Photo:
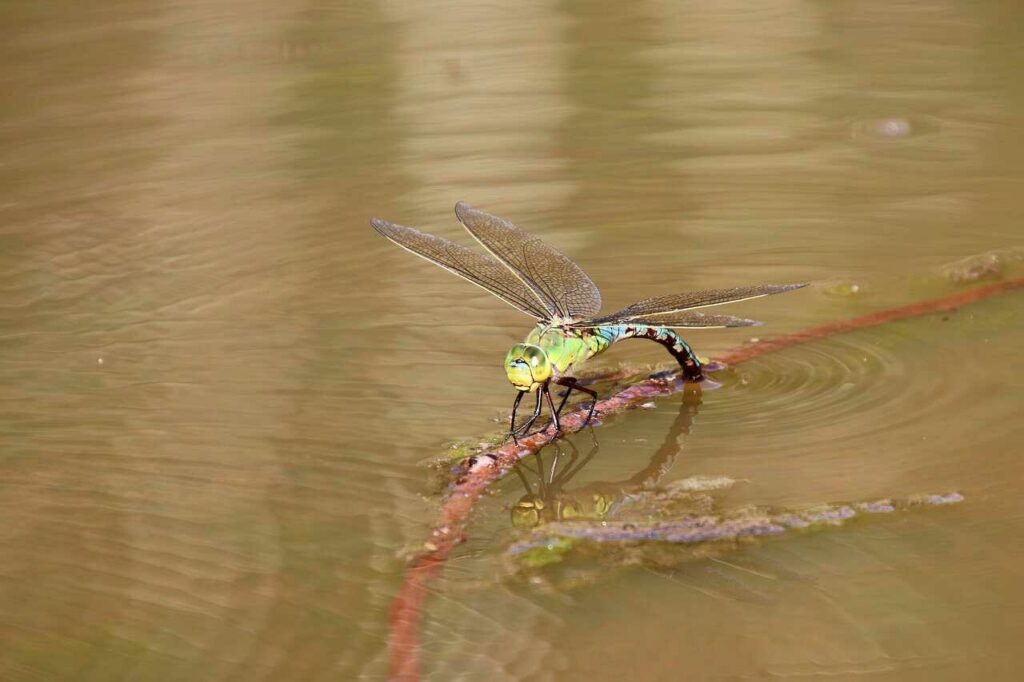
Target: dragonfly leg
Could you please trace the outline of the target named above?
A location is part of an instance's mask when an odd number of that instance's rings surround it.
[[[560,414],[568,399],[575,385],[575,379],[569,378],[561,378],[555,381],[560,385],[566,387],[566,390],[555,412],[556,414]]]
[[[518,443],[517,436],[526,433],[539,417],[542,409],[542,400],[539,390],[537,394],[535,409],[530,418],[522,425],[514,430],[509,434],[517,445]],[[521,397],[523,392],[519,392]]]
[[[591,389],[582,386],[576,378],[572,377],[562,377],[556,381],[561,385],[568,387],[567,392],[558,409],[559,414],[564,405],[570,392],[575,389],[588,394],[592,400],[585,423],[588,424],[593,416],[597,400],[597,393]]]
[[[552,423],[556,434],[561,431],[561,430],[558,412],[555,408],[552,396],[548,385],[546,383],[542,389],[550,410],[552,417]]]
[[[511,435],[515,433],[515,421],[516,417],[517,409],[522,399],[524,391],[517,391],[517,395],[516,395],[511,413],[510,428],[509,434]]]

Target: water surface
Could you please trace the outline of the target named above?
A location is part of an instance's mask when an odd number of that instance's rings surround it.
[[[115,4],[6,2],[0,78],[0,474],[0,678],[7,680],[341,680],[386,678],[387,611],[410,551],[424,540],[439,498],[422,463],[456,442],[496,431],[513,398],[500,366],[506,348],[527,333],[529,320],[478,290],[388,244],[367,226],[373,215],[463,240],[451,209],[461,199],[514,220],[577,259],[602,287],[608,310],[657,293],[767,281],[812,281],[812,289],[736,306],[732,312],[769,321],[756,335],[771,335],[953,291],[940,266],[972,254],[1022,246],[1024,158],[1018,5],[1008,2],[526,3],[158,3],[133,0]],[[797,505],[959,490],[965,503],[751,545],[727,559],[628,569],[553,589],[507,576],[501,557],[515,534],[507,510],[524,492],[513,476],[485,504],[427,604],[423,670],[428,679],[1013,679],[1024,629],[1024,502],[1019,490],[1024,328],[1019,295],[787,350],[734,369],[704,399],[662,480],[723,474],[741,481],[724,497],[727,504]],[[679,416],[679,396],[613,419],[596,431],[600,450],[572,484],[626,479],[649,464]],[[599,366],[669,362],[661,348],[636,341],[615,350]],[[709,357],[750,339],[750,330],[696,332],[688,338]]]

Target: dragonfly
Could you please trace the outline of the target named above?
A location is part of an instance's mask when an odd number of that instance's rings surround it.
[[[444,238],[376,218],[371,220],[372,228],[395,244],[477,285],[535,320],[536,325],[522,342],[511,347],[504,360],[505,375],[516,390],[508,434],[515,441],[540,418],[545,402],[552,417],[542,432],[553,426],[556,436],[561,430],[560,415],[573,389],[589,396],[591,400],[585,424],[592,420],[598,393],[583,385],[575,375],[584,362],[600,354],[619,341],[634,338],[648,339],[664,346],[680,366],[684,380],[698,382],[704,379],[701,361],[675,329],[744,327],[761,324],[755,320],[703,312],[699,309],[781,293],[804,287],[807,283],[763,284],[674,294],[645,299],[610,314],[599,315],[602,297],[593,281],[573,260],[509,221],[459,202],[454,209],[459,221],[485,250],[485,254]],[[537,399],[531,417],[517,428],[515,415],[524,396],[533,393]],[[552,384],[565,389],[557,408],[552,397]]]

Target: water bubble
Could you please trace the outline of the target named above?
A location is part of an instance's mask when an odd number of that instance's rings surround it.
[[[883,117],[885,118],[869,119],[856,122],[853,127],[853,136],[859,138],[871,138],[887,140],[903,139],[912,135],[915,131],[911,121],[902,117]]]
[[[877,134],[886,137],[904,137],[908,135],[912,132],[912,126],[908,120],[901,118],[891,118],[878,121],[875,126]]]

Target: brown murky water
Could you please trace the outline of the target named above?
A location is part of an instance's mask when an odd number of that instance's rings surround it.
[[[0,116],[0,680],[344,680],[387,676],[386,615],[409,549],[424,539],[437,499],[422,463],[453,441],[493,433],[513,398],[499,363],[530,322],[488,295],[384,242],[366,223],[375,215],[462,239],[450,207],[460,198],[515,220],[576,258],[603,288],[608,308],[656,293],[766,281],[811,280],[813,289],[733,308],[770,323],[757,334],[774,334],[952,291],[939,268],[966,255],[1024,245],[1020,4],[1009,2],[528,2],[508,6],[382,2],[4,3]],[[727,559],[630,569],[554,589],[505,575],[501,558],[514,533],[506,508],[524,492],[513,476],[487,504],[429,600],[424,631],[424,673],[430,679],[1015,679],[1024,631],[1022,297],[1015,294],[946,316],[914,320],[797,348],[748,364],[707,395],[664,480],[723,474],[739,480],[727,502],[788,505],[959,490],[965,503],[754,544]],[[625,479],[648,464],[680,414],[678,396],[596,429],[600,450],[573,482]],[[713,355],[750,337],[744,330],[690,334],[700,354]],[[637,342],[610,353],[606,362],[666,362],[660,349]]]

